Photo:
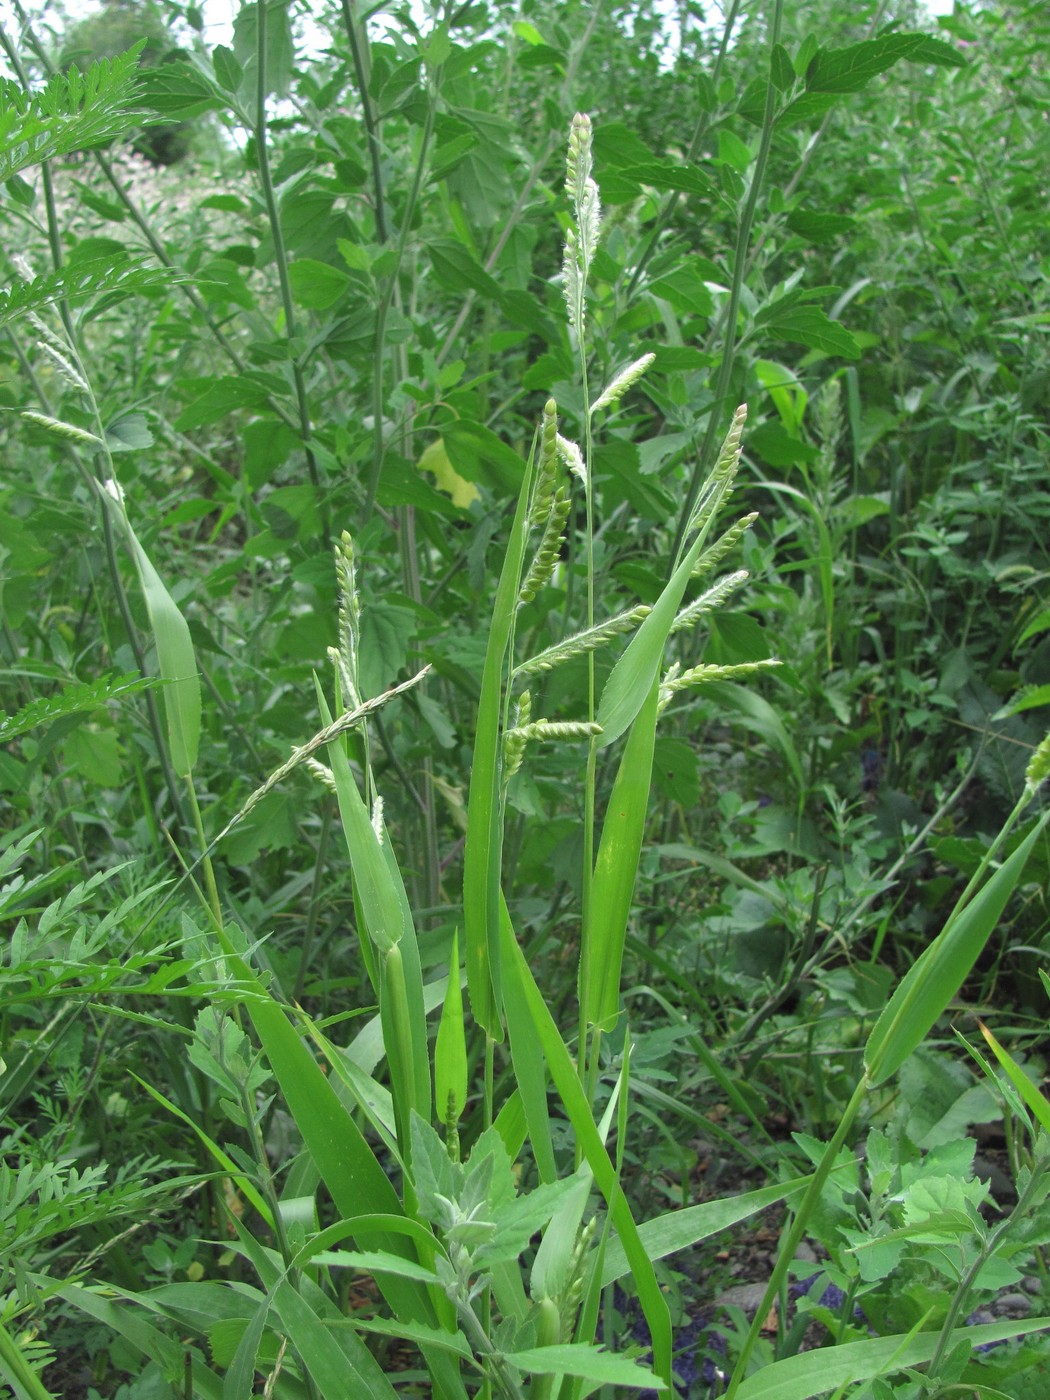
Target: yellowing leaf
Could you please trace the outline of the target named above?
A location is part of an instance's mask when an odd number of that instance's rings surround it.
[[[418,462],[419,470],[429,472],[434,476],[437,487],[451,497],[454,505],[461,509],[467,509],[472,503],[480,498],[480,493],[475,484],[465,479],[454,469],[448,455],[443,438],[439,437],[425,449]]]

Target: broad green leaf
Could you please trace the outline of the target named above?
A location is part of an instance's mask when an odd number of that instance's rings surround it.
[[[774,306],[757,318],[763,333],[775,339],[802,345],[828,355],[833,355],[848,359],[860,359],[860,347],[853,335],[838,322],[830,320],[824,311],[813,305],[793,305],[780,311]]]
[[[544,41],[540,32],[532,23],[520,20],[515,20],[512,25],[512,31],[517,37],[522,39],[529,44],[535,46],[543,43]]]
[[[920,1044],[965,980],[996,926],[1035,845],[1050,816],[1048,811],[1033,827],[1027,837],[959,912],[953,911],[938,937],[925,949],[902,980],[869,1035],[864,1057],[868,1080],[873,1087],[887,1080]]]
[[[151,447],[154,440],[143,414],[135,412],[122,415],[105,427],[105,439],[111,452],[123,452],[141,450]]]
[[[819,50],[810,64],[806,74],[807,91],[838,94],[862,90],[874,76],[885,71],[903,59],[936,65],[963,67],[966,61],[951,45],[921,33],[891,33],[844,48]]]
[[[772,81],[779,92],[786,92],[793,86],[796,80],[795,70],[788,53],[784,46],[778,43],[773,45],[771,52],[770,67]]]
[[[144,104],[161,115],[178,120],[189,120],[210,111],[220,110],[227,105],[224,97],[201,71],[191,63],[182,60],[145,67],[140,76]]]
[[[460,419],[442,424],[443,439],[448,457],[457,473],[471,481],[480,481],[506,495],[513,495],[520,491],[525,476],[525,464],[519,454],[490,429],[480,423]]]
[[[231,94],[237,93],[243,79],[243,69],[232,50],[221,44],[215,46],[212,52],[212,59],[216,80],[220,88]]]
[[[441,285],[455,292],[474,291],[491,300],[498,301],[502,294],[502,289],[497,281],[487,273],[462,243],[454,239],[435,239],[426,244],[424,251],[434,271],[435,276]]]
[[[312,258],[299,258],[289,264],[288,271],[292,294],[297,303],[307,309],[323,311],[335,305],[351,285],[351,278],[338,268]]]
[[[651,160],[643,163],[633,164],[619,172],[622,178],[665,192],[673,191],[703,197],[710,196],[715,190],[709,177],[696,166],[683,162]]]
[[[286,0],[262,0],[265,5],[265,93],[284,97],[288,95],[296,63],[295,49],[291,26],[291,8]],[[251,84],[253,96],[257,85],[260,4],[250,0],[244,0],[235,16],[233,52],[245,75],[246,82]]]
[[[184,432],[216,422],[231,412],[240,409],[260,409],[266,406],[269,396],[261,385],[244,377],[222,376],[209,380],[194,380],[176,386],[189,389],[195,398],[178,416],[174,425],[178,431]]]
[[[789,230],[812,243],[821,245],[833,243],[837,239],[850,232],[855,227],[857,220],[847,215],[802,209],[798,209],[786,215],[785,221]]]

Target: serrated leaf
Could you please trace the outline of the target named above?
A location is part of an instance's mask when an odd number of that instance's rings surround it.
[[[903,59],[944,66],[965,66],[965,61],[952,46],[921,33],[893,33],[840,49],[820,49],[806,72],[806,91],[836,94],[861,91],[871,78],[887,70]]]
[[[861,350],[853,335],[839,323],[829,319],[822,309],[809,305],[795,305],[782,311],[771,308],[757,319],[764,329],[773,339],[788,341],[822,353],[852,360],[860,358]]]

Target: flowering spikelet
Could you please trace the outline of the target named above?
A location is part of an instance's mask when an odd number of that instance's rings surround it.
[[[28,319],[38,337],[38,348],[52,361],[62,378],[80,393],[90,397],[90,390],[72,343],[64,334],[57,333],[39,316],[34,312],[28,312]]]
[[[567,231],[563,259],[563,290],[570,324],[578,339],[582,339],[584,316],[584,280],[580,269],[578,244],[575,232],[571,229]]]
[[[559,453],[573,475],[577,477],[586,491],[588,484],[587,472],[582,453],[578,445],[558,434],[557,445]]]
[[[719,580],[696,599],[681,610],[676,616],[670,630],[672,634],[692,625],[700,617],[720,607],[732,593],[736,591],[749,577],[747,570],[739,570]]]
[[[1025,781],[1026,791],[1033,796],[1044,780],[1050,776],[1050,734],[1048,734],[1037,747],[1026,768]]]
[[[691,534],[704,528],[728,496],[739,465],[742,446],[742,434],[747,415],[747,405],[741,405],[736,410],[714,468],[706,483],[690,522],[689,530]]]
[[[317,760],[312,758],[307,758],[304,763],[307,768],[327,789],[333,795],[337,795],[337,786],[331,768]]]
[[[594,180],[589,179],[586,183],[584,196],[579,205],[578,216],[578,235],[582,263],[585,268],[589,265],[597,249],[600,233],[600,207],[598,187]]]
[[[102,448],[106,445],[101,438],[85,429],[61,420],[30,411],[23,411],[20,416],[24,419],[47,430],[57,436],[82,445],[94,448]]]
[[[655,359],[654,353],[647,353],[624,368],[603,391],[599,397],[591,406],[590,411],[592,415],[599,410],[616,404],[622,396],[648,369]]]
[[[659,695],[659,711],[663,710],[677,692],[713,681],[735,680],[752,675],[757,671],[781,665],[779,659],[765,659],[757,661],[733,665],[703,664],[679,673],[677,662],[670,668],[661,681]]]
[[[355,708],[361,704],[358,687],[357,641],[360,623],[360,605],[356,582],[355,558],[352,537],[344,530],[335,547],[335,562],[338,597],[338,668],[343,691],[343,702],[349,708]]]
[[[723,533],[718,540],[700,555],[691,573],[691,578],[698,578],[709,572],[732,550],[758,517],[758,512],[753,512],[743,517]]]
[[[551,506],[557,474],[557,404],[551,397],[544,406],[540,442],[540,455],[534,496],[530,512],[530,526],[541,526],[545,524]]]
[[[573,207],[574,227],[567,231],[563,261],[563,286],[570,324],[579,342],[583,342],[585,314],[585,288],[589,266],[597,249],[600,233],[600,207],[598,186],[591,177],[592,163],[592,129],[589,117],[576,113],[571,124],[567,158],[566,191]]]
[[[519,604],[530,602],[552,576],[564,538],[564,528],[571,506],[571,500],[565,488],[559,487],[552,501],[539,547],[518,595]]]
[[[567,158],[566,192],[573,204],[578,204],[582,201],[586,185],[591,176],[592,166],[592,125],[589,115],[578,113],[573,117],[570,129]]]
[[[529,690],[524,690],[518,699],[515,726],[507,731],[503,737],[503,782],[507,785],[520,768],[527,743],[527,738],[522,729],[529,724],[531,717],[531,698]]]
[[[546,673],[568,660],[598,649],[613,638],[633,630],[653,610],[648,604],[639,604],[632,608],[587,630],[566,638],[526,661],[515,670],[515,679],[521,679],[534,674]]]

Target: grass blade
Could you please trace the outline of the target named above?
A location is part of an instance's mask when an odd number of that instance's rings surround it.
[[[876,1087],[894,1073],[926,1036],[962,984],[994,930],[1010,896],[1021,877],[1031,851],[1050,817],[1048,811],[967,905],[952,912],[940,934],[911,967],[872,1028],[865,1051],[865,1063],[869,1084]]]
[[[978,1024],[982,1034],[1009,1078],[1046,1133],[1050,1133],[1050,1102],[1003,1047],[984,1023],[979,1020]]]
[[[613,1166],[592,1117],[588,1101],[574,1064],[521,950],[515,940],[509,950],[516,963],[522,991],[553,1080],[568,1114],[581,1149],[607,1202],[610,1215],[626,1255],[652,1339],[655,1373],[671,1387],[671,1328],[668,1304],[659,1287],[652,1264],[643,1244]]]
[[[584,1023],[608,1031],[614,1027],[619,1011],[620,981],[625,940],[646,823],[657,724],[659,693],[658,678],[654,678],[647,699],[632,725],[606,809],[594,872],[587,956],[581,960],[580,999]]]
[[[164,682],[163,698],[172,768],[180,777],[188,777],[196,763],[201,729],[201,690],[194,649],[188,625],[134,532],[122,504],[100,487],[101,498],[117,518],[126,535],[138,571],[157,654],[158,669]]]
[[[464,866],[464,930],[468,991],[473,1017],[494,1041],[503,1039],[500,973],[499,899],[502,850],[502,826],[499,797],[501,717],[504,679],[528,532],[528,507],[533,461],[531,457],[520,492],[495,599],[482,679],[469,791]]]
[[[737,1393],[738,1400],[812,1400],[842,1386],[848,1386],[929,1362],[932,1358],[939,1338],[937,1333],[919,1333],[910,1339],[894,1336],[848,1343],[791,1356],[759,1370],[742,1383]],[[1050,1318],[1042,1318],[969,1326],[956,1330],[951,1343],[975,1347],[1026,1335],[1050,1326]]]

